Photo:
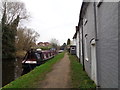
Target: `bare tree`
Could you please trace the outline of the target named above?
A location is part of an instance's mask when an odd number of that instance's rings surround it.
[[[20,17],[20,21],[22,19],[26,19],[30,16],[27,14],[27,11],[25,7],[25,4],[21,2],[12,2],[6,1],[2,1],[2,5],[1,9],[0,9],[2,14],[5,14],[6,19],[5,23],[7,24],[11,24],[17,17],[18,15]]]
[[[17,32],[17,36],[16,45],[17,50],[28,50],[32,47],[34,47],[37,39],[40,35],[38,33],[31,29],[25,28],[19,28]]]
[[[57,49],[58,45],[59,45],[59,41],[57,39],[53,38],[50,40],[50,42],[52,46],[52,47]]]
[[[2,47],[2,54],[3,52],[2,57],[8,58],[11,57],[15,57],[15,51],[16,53],[15,44],[15,37],[17,34],[17,28],[19,24],[19,22],[23,19],[27,19],[28,17],[25,7],[24,3],[20,2],[9,2],[9,0],[5,1],[7,0],[3,1],[3,0],[2,1],[0,9],[1,12],[0,12],[2,15],[1,14],[2,18],[1,16],[2,30],[2,45],[3,43],[4,47]]]

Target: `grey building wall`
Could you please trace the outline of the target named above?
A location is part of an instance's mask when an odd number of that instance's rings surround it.
[[[87,6],[86,12],[84,16],[83,21],[86,19],[87,21],[85,25],[84,24],[83,22],[83,31],[84,43],[84,47],[85,47],[85,36],[87,33],[87,47],[88,61],[86,59],[85,52],[86,54],[85,48],[84,50],[85,53],[84,52],[84,57],[85,69],[89,76],[91,77],[91,60],[90,47],[90,43],[91,39],[95,38],[94,22],[94,11],[93,2],[91,2],[90,4],[89,2],[88,8]]]
[[[118,27],[118,76],[119,74],[118,79],[119,80],[118,83],[119,86],[118,86],[120,90],[120,26],[119,24]],[[118,4],[118,24],[120,23],[120,1]]]
[[[76,42],[76,54],[78,58],[80,58],[79,53],[79,32],[77,30],[77,35],[76,39],[77,37]]]
[[[97,19],[98,29],[97,34],[98,38],[97,47],[97,57],[98,55],[97,59],[99,64],[98,63],[99,76],[100,86],[103,88],[117,88],[118,86],[118,3],[116,2],[104,2],[98,7],[97,8]]]
[[[80,55],[80,61],[82,65],[83,63],[83,56],[82,47],[83,49],[82,42],[82,29],[79,25],[80,38],[80,53],[79,51]]]

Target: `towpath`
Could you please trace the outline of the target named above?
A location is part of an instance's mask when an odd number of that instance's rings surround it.
[[[68,56],[67,53],[65,53],[64,58],[60,60],[60,61],[55,64],[54,65],[51,72],[49,72],[46,76],[45,81],[44,79],[41,83],[41,87],[44,88],[70,88],[70,73],[69,75],[70,71],[70,61]]]

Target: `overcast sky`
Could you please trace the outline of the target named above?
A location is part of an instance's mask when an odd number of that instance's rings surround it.
[[[31,15],[31,19],[25,24],[27,27],[32,28],[40,34],[40,37],[37,42],[49,42],[52,38],[56,38],[59,42],[61,45],[65,42],[66,43],[68,38],[72,39],[73,36],[75,32],[75,26],[78,25],[80,9],[81,7],[82,0],[21,0],[25,2],[26,7],[28,11]]]

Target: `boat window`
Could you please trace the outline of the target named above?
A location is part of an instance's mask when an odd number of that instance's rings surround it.
[[[45,53],[44,56],[45,60],[47,58]]]
[[[32,52],[33,53],[28,53],[28,57],[26,58],[31,59],[36,59],[36,57],[34,53]]]
[[[35,54],[38,60],[39,58],[40,60],[40,54],[36,53]]]

